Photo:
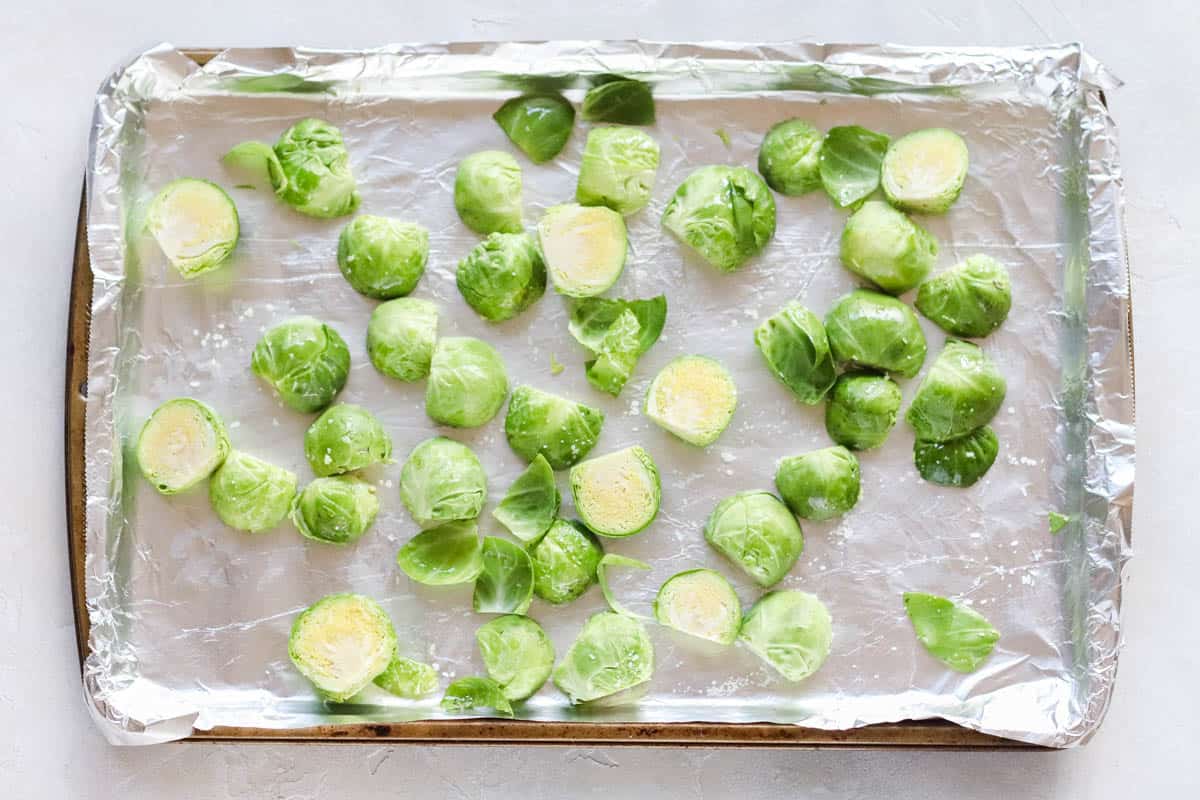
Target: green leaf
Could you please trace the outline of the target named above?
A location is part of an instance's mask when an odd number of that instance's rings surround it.
[[[593,386],[614,396],[618,396],[635,368],[639,356],[640,334],[640,325],[633,311],[627,310],[621,314],[602,340],[596,359],[585,362],[586,377]]]
[[[474,583],[473,608],[478,613],[524,614],[531,604],[533,592],[533,564],[526,550],[511,541],[495,537],[484,537],[481,554],[482,568]]]
[[[582,114],[585,120],[593,122],[604,122],[633,125],[652,125],[655,121],[655,106],[650,86],[644,82],[628,79],[615,79],[595,86],[585,94],[582,106]]]
[[[550,354],[550,370],[552,375],[559,375],[565,370],[565,366],[558,361],[555,354]]]
[[[493,118],[512,142],[516,145],[535,163],[542,163],[558,155],[565,145],[571,133],[575,116],[574,107],[558,93],[524,95],[508,100],[493,114]]]
[[[1049,530],[1051,534],[1057,534],[1069,523],[1069,517],[1058,512],[1050,511],[1048,515]]]
[[[472,520],[449,522],[419,534],[402,547],[397,556],[397,564],[412,580],[429,586],[439,586],[465,583],[475,580],[483,570],[482,549],[478,536],[476,523]]]
[[[556,518],[561,500],[555,481],[553,469],[545,457],[539,452],[528,467],[514,482],[493,513],[493,517],[524,543],[534,543],[544,535]]]
[[[620,602],[616,600],[608,584],[606,571],[609,566],[625,567],[633,569],[648,570],[652,567],[648,564],[639,560],[617,554],[606,554],[601,559],[596,569],[597,579],[604,597],[609,606],[614,612],[638,619],[651,619],[633,612],[624,607]]]
[[[726,129],[718,127],[713,132],[721,141],[724,146],[728,149],[732,147],[732,141],[730,135]]]
[[[225,78],[222,82],[223,88],[236,92],[254,93],[333,94],[334,81],[317,81],[306,79],[292,73],[278,73],[262,76],[241,76]]]
[[[582,345],[595,353],[599,352],[609,331],[626,310],[631,311],[637,319],[639,327],[638,356],[642,355],[658,340],[665,323],[667,312],[667,301],[664,294],[649,299],[627,300],[596,297],[579,300],[573,304],[569,324],[569,332]]]
[[[905,608],[918,639],[928,652],[955,671],[966,673],[975,671],[991,653],[1000,635],[984,617],[973,610],[956,604],[946,598],[924,593],[909,592],[903,595]]]
[[[864,199],[879,187],[882,162],[890,140],[886,135],[855,125],[835,127],[829,130],[822,146],[820,158],[820,174],[823,187],[834,203],[839,207],[844,208]]]
[[[506,698],[500,685],[490,678],[478,677],[466,677],[455,681],[448,687],[441,703],[442,708],[451,713],[459,713],[473,710],[477,708],[491,709],[501,716],[512,717],[513,711],[510,701]]]
[[[418,699],[429,694],[437,688],[438,678],[436,670],[430,665],[397,655],[392,658],[386,670],[373,680],[376,685],[396,696],[408,699]]]

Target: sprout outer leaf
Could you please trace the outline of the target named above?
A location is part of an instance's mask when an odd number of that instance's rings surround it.
[[[819,176],[826,193],[837,207],[845,208],[868,197],[879,187],[882,163],[889,144],[889,137],[856,125],[831,128],[824,139],[819,158]]]
[[[492,513],[494,518],[520,540],[528,544],[537,542],[549,529],[557,517],[561,499],[551,466],[544,456],[538,453],[528,467],[513,483],[504,497]]]
[[[480,677],[464,677],[453,682],[448,686],[441,703],[442,708],[451,713],[461,713],[480,708],[494,710],[497,715],[511,718],[514,714],[511,704],[504,694],[500,685],[490,678]]]
[[[624,567],[633,569],[646,570],[651,569],[650,565],[640,560],[617,554],[610,553],[604,555],[597,564],[596,573],[597,579],[604,597],[612,611],[638,619],[649,619],[649,618],[631,611],[622,605],[615,597],[608,584],[607,571],[608,567]]]
[[[397,563],[409,578],[424,585],[441,586],[468,583],[475,580],[483,570],[482,547],[478,537],[477,526],[474,520],[448,522],[418,534],[401,548],[397,556]]]
[[[493,114],[493,118],[509,139],[535,163],[542,163],[555,157],[561,152],[571,134],[575,117],[575,111],[571,103],[558,93],[543,92],[523,95],[509,99]]]
[[[629,125],[652,125],[655,121],[655,106],[650,86],[645,82],[629,79],[618,79],[609,81],[593,87],[585,95],[582,106],[582,117],[589,122],[602,122]]]
[[[965,488],[973,485],[992,467],[998,454],[999,444],[996,434],[989,426],[982,426],[962,436],[942,442],[916,440],[914,444],[914,462],[918,471],[925,480],[942,486]]]
[[[473,599],[473,610],[479,613],[512,614],[525,614],[531,604],[533,593],[533,567],[531,559],[527,551],[514,542],[496,537],[484,537],[481,554],[482,568],[475,580]]]
[[[954,603],[946,598],[926,593],[906,592],[903,597],[905,609],[918,639],[929,653],[955,671],[966,673],[974,671],[988,658],[1000,637],[999,632],[979,613],[969,608]]]
[[[407,699],[420,699],[435,691],[439,683],[437,671],[431,665],[394,654],[385,671],[373,679],[376,685],[395,696]]]

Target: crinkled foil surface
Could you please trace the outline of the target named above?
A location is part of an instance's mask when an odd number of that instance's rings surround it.
[[[940,269],[979,251],[1006,263],[1014,282],[1014,312],[983,345],[1008,377],[1008,397],[994,424],[1001,457],[985,478],[970,490],[943,489],[919,480],[912,463],[913,434],[902,422],[879,450],[862,454],[863,499],[842,521],[804,524],[806,550],[782,585],[819,594],[835,618],[833,651],[823,669],[802,684],[788,684],[743,647],[712,650],[651,625],[658,669],[640,703],[591,713],[571,708],[551,683],[519,710],[531,720],[778,722],[835,729],[934,716],[1009,738],[1058,747],[1082,743],[1100,724],[1116,677],[1122,567],[1128,555],[1134,478],[1133,375],[1118,149],[1101,92],[1119,83],[1077,46],[944,50],[895,47],[606,42],[400,45],[360,53],[308,49],[232,49],[201,68],[168,45],[141,55],[102,86],[91,133],[87,231],[95,277],[88,380],[86,595],[92,637],[84,671],[85,694],[101,730],[116,744],[163,742],[218,725],[295,727],[444,717],[435,697],[408,703],[379,693],[366,704],[327,710],[288,661],[286,641],[293,617],[318,597],[347,589],[375,596],[391,614],[407,655],[434,662],[444,683],[481,671],[469,585],[437,590],[411,583],[393,563],[397,549],[416,532],[397,494],[400,463],[417,442],[440,432],[470,444],[489,471],[491,497],[481,521],[485,533],[499,534],[489,512],[524,464],[507,448],[500,417],[474,431],[438,431],[423,413],[423,385],[392,382],[371,368],[363,340],[372,303],[343,281],[335,262],[336,237],[345,220],[319,221],[292,212],[269,193],[235,188],[217,159],[246,138],[269,141],[302,116],[325,117],[343,130],[367,212],[417,221],[431,229],[431,264],[415,295],[436,300],[443,310],[442,335],[474,335],[492,342],[505,358],[513,385],[527,383],[602,407],[608,418],[595,454],[642,443],[657,460],[665,482],[658,521],[645,534],[606,542],[653,565],[651,573],[621,571],[615,589],[636,610],[644,611],[666,577],[705,564],[733,579],[747,608],[761,592],[706,546],[703,520],[722,496],[771,487],[778,458],[828,445],[821,409],[801,406],[767,373],[751,339],[758,322],[794,297],[821,313],[856,283],[837,261],[843,214],[821,194],[778,199],[778,233],[763,255],[733,275],[720,275],[672,240],[658,224],[670,194],[693,168],[715,162],[753,166],[766,127],[799,115],[822,128],[857,123],[894,135],[944,125],[963,133],[972,154],[969,181],[949,214],[922,220],[941,242]],[[490,117],[503,100],[550,77],[577,103],[589,74],[627,73],[654,83],[663,161],[649,208],[628,219],[632,255],[612,295],[638,298],[666,292],[670,314],[662,337],[618,400],[599,394],[585,382],[583,351],[568,335],[566,303],[552,292],[516,320],[486,324],[464,304],[453,285],[456,262],[478,241],[458,220],[451,203],[457,159],[481,148],[514,150]],[[301,450],[309,417],[286,410],[249,370],[250,353],[262,330],[295,313],[331,322],[352,346],[351,377],[341,399],[370,407],[385,422],[399,460],[368,475],[378,484],[383,510],[369,534],[347,549],[303,539],[285,522],[276,531],[250,536],[221,526],[202,491],[162,498],[138,474],[130,448],[143,419],[160,401],[186,394],[211,402],[229,423],[234,444],[312,478]],[[140,232],[146,200],[166,181],[186,175],[211,179],[229,188],[241,211],[243,236],[230,266],[193,282],[184,282]],[[638,414],[649,379],[671,359],[687,352],[720,358],[730,368],[741,392],[732,427],[707,451],[677,441]],[[992,657],[973,675],[957,675],[926,654],[907,623],[901,592],[923,590],[957,598],[985,614],[1003,634]],[[565,152],[540,167],[517,154],[524,168],[526,220],[532,226],[544,208],[571,199],[587,125],[579,121]],[[604,607],[596,588],[564,609],[536,602],[530,612],[563,653],[586,617]],[[1072,524],[1056,537],[1047,532],[1047,512],[1068,514]],[[945,335],[921,319],[931,348],[927,369]]]

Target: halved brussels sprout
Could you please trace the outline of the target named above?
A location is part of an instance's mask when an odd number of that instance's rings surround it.
[[[475,520],[448,522],[417,534],[398,551],[397,564],[409,578],[424,585],[441,586],[468,583],[475,580],[483,570],[482,549]]]
[[[417,524],[424,527],[449,521],[475,519],[480,514],[487,497],[487,479],[479,460],[468,446],[444,437],[435,437],[423,441],[414,448],[403,465],[400,480],[401,499]]]
[[[524,614],[531,604],[533,592],[533,567],[529,554],[517,544],[508,540],[490,536],[484,538],[481,552],[482,570],[476,578],[473,596],[473,610],[479,613]]]
[[[733,272],[762,250],[774,235],[776,224],[775,202],[770,190],[759,176],[745,168],[715,165],[698,168],[685,179],[666,206],[661,224],[680,240],[691,247],[709,263],[724,272]]]
[[[535,163],[543,163],[559,154],[567,142],[573,128],[575,113],[573,106],[561,95],[554,92],[522,95],[508,100],[493,114],[493,118],[511,141],[518,147]]]
[[[938,245],[935,238],[900,211],[881,201],[867,201],[848,218],[840,241],[840,257],[843,264],[850,271],[872,282],[888,293],[895,295],[903,294],[921,283],[931,270],[938,252]]]
[[[379,510],[379,504],[375,488],[366,482],[351,476],[320,477],[310,483],[293,499],[290,515],[293,523],[301,534],[313,540],[338,544],[350,543],[359,539],[372,524]]]
[[[730,423],[737,405],[737,390],[732,378],[726,369],[716,360],[702,356],[683,356],[672,361],[659,372],[652,382],[647,392],[644,405],[644,414],[659,426],[690,444],[703,447],[714,443]]]
[[[952,335],[968,337],[983,337],[999,327],[1007,317],[1011,307],[1011,280],[1005,267],[988,255],[975,255],[920,285],[915,305],[922,314]]]
[[[628,125],[652,125],[655,121],[655,106],[650,85],[641,81],[614,76],[605,76],[609,78],[592,87],[585,95],[582,105],[582,115],[585,120],[592,122],[604,122]]]
[[[387,669],[397,647],[397,637],[387,613],[373,600],[360,594],[341,593],[325,596],[301,613],[292,624],[288,645],[289,657],[302,675],[312,683],[322,697],[331,702],[345,702],[368,686]]]
[[[658,513],[661,496],[661,485],[658,471],[651,456],[641,447],[634,446],[582,462],[571,469],[569,477],[576,510],[587,527],[598,534],[611,537],[624,537],[636,534],[648,527]]]
[[[380,216],[360,215],[344,227],[339,237],[337,256],[339,268],[347,281],[357,292],[372,298],[384,300],[404,296],[413,291],[425,270],[429,247],[429,231],[421,225]]]
[[[519,539],[527,544],[536,542],[544,535],[557,517],[561,499],[556,485],[554,473],[546,458],[539,453],[534,458],[527,469],[516,479],[504,497],[492,513],[493,517]]]
[[[191,488],[211,475],[224,461],[230,452],[231,446],[225,426],[215,411],[200,401],[184,397],[166,401],[149,416],[139,434],[136,446],[136,458],[141,472],[157,491],[165,495],[177,494]]]
[[[576,340],[594,353],[601,351],[605,340],[615,323],[627,311],[632,312],[638,323],[638,356],[642,355],[658,340],[665,323],[667,312],[667,301],[664,294],[652,298],[629,300],[596,297],[579,300],[573,304],[569,324],[569,331]]]
[[[454,201],[457,212],[464,224],[479,234],[501,233],[519,233],[523,230],[522,213],[522,175],[520,166],[510,154],[500,151],[483,151],[468,156],[459,163],[455,180]]]
[[[830,128],[821,148],[819,170],[821,183],[830,199],[840,208],[848,207],[871,195],[879,187],[881,166],[889,143],[889,137],[856,125]]]
[[[374,679],[375,685],[396,696],[407,699],[419,699],[433,692],[438,687],[438,675],[436,670],[430,665],[394,654],[385,671]]]
[[[919,473],[925,480],[943,486],[964,488],[973,485],[991,468],[998,454],[999,443],[995,433],[989,426],[983,426],[962,436],[942,442],[916,440],[914,446],[914,461]]]
[[[826,332],[819,318],[798,301],[792,301],[777,313],[763,322],[754,332],[755,342],[772,373],[805,404],[814,405],[820,402],[836,381],[836,369]]]
[[[1006,381],[989,357],[975,344],[949,339],[921,384],[906,413],[906,419],[916,432],[916,439],[933,442],[943,442],[963,436],[988,423],[1002,405],[1006,392]]]
[[[331,407],[321,414],[306,431],[304,442],[305,455],[314,473],[323,477],[354,471],[378,463],[388,462],[391,458],[392,442],[379,420],[368,410],[356,405],[341,403]]]
[[[415,298],[398,298],[378,305],[371,314],[367,330],[367,352],[372,363],[381,374],[404,381],[413,382],[428,376],[437,337],[439,312],[436,303]]]
[[[441,702],[442,708],[451,713],[460,713],[478,708],[491,709],[501,716],[512,717],[513,713],[511,705],[499,684],[490,678],[478,677],[466,677],[454,681],[448,687]]]
[[[454,427],[477,427],[490,421],[503,406],[508,393],[508,382],[504,364],[499,354],[485,341],[468,337],[448,337],[437,342],[431,362],[431,369],[426,389],[426,411],[428,416],[437,423]]]
[[[801,518],[816,521],[828,520],[846,513],[857,503],[860,493],[860,469],[856,457],[845,448],[838,446],[813,451],[797,456],[781,459],[775,477],[776,486],[783,500],[791,511]]]
[[[598,613],[589,618],[553,673],[554,684],[568,696],[573,704],[596,701],[633,688],[650,680],[654,667],[654,653],[652,644],[642,622],[627,616],[609,611]]]
[[[540,625],[526,616],[508,615],[496,618],[481,626],[476,632],[476,639],[488,676],[499,684],[505,697],[512,702],[522,701],[536,693],[548,679],[554,666],[555,651],[551,642]]]
[[[802,195],[821,187],[820,164],[823,136],[816,128],[801,119],[790,119],[773,125],[763,138],[758,157],[758,170],[772,189],[785,195]]]
[[[265,332],[253,351],[251,366],[253,372],[272,386],[287,406],[302,413],[312,413],[328,406],[345,385],[349,373],[350,355],[346,343],[334,329],[313,317],[292,317]]]
[[[1001,635],[981,614],[967,607],[958,605],[943,597],[925,593],[909,592],[903,595],[905,609],[919,641],[929,653],[955,671],[966,673],[974,671],[989,657]]]
[[[826,408],[825,423],[828,434],[837,443],[853,450],[866,450],[882,445],[895,424],[902,400],[901,392],[895,382],[885,376],[866,373],[849,373],[840,376],[830,395]]]
[[[534,570],[534,591],[538,597],[554,605],[560,605],[572,601],[584,593],[596,579],[596,569],[603,555],[601,545],[594,535],[580,524],[560,519],[555,521],[547,532],[531,551]]]
[[[209,496],[212,507],[224,524],[236,529],[253,533],[269,530],[279,524],[288,513],[297,489],[297,476],[290,471],[264,461],[241,451],[233,450],[211,477],[209,484]]]
[[[606,206],[582,206],[575,203],[549,207],[538,225],[539,239],[550,279],[558,293],[572,297],[586,297],[598,295],[609,289],[619,277],[626,261],[627,233],[623,217]]]
[[[527,386],[520,386],[513,391],[505,421],[505,430],[508,441],[513,451],[530,462],[541,454],[553,470],[565,469],[577,463],[592,450],[600,434],[605,417],[601,410]]]
[[[632,374],[640,354],[640,324],[635,314],[625,309],[608,330],[593,359],[585,362],[586,377],[591,385],[614,396],[618,396]]]
[[[964,140],[955,132],[942,128],[931,128],[910,133],[891,143],[882,162],[882,188],[889,202],[898,208],[914,213],[939,214],[948,210],[958,197],[965,181],[968,165],[968,151]]]
[[[607,570],[611,567],[622,567],[643,570],[651,569],[650,565],[637,559],[613,553],[607,553],[601,558],[596,568],[596,577],[603,596],[612,611],[639,619],[648,619],[648,618],[627,609],[616,599],[615,594],[610,588],[607,577]]]
[[[706,522],[704,534],[709,544],[745,572],[763,587],[770,587],[782,579],[792,567],[803,550],[804,540],[800,526],[783,502],[770,493],[761,491],[746,491],[720,501]]]
[[[477,245],[459,262],[456,275],[457,286],[464,299],[482,317],[493,322],[511,319],[541,298],[545,290],[547,277],[542,255],[532,237],[523,233],[493,233]]]
[[[660,153],[658,143],[647,134],[637,129],[621,127],[592,128],[588,135],[580,164],[576,195],[577,202],[585,206],[606,206],[625,216],[632,214],[646,206],[654,185],[659,164]]]
[[[833,356],[838,363],[877,369],[910,378],[919,372],[925,360],[927,345],[915,313],[902,301],[881,293],[862,289],[853,291],[837,300],[826,316],[824,324]]]
[[[797,682],[804,680],[820,668],[830,653],[832,640],[832,619],[826,607],[815,595],[795,590],[783,590],[768,593],[759,599],[745,616],[739,635],[748,648],[790,681]]]
[[[146,227],[172,266],[185,278],[190,278],[218,268],[229,258],[239,239],[239,216],[234,202],[222,188],[206,180],[182,177],[169,183],[154,196],[147,213]]]
[[[718,572],[708,569],[693,569],[676,574],[667,580],[660,589],[654,604],[655,617],[659,623],[689,635],[724,645],[732,644],[736,640],[742,621],[740,601],[731,584]]]

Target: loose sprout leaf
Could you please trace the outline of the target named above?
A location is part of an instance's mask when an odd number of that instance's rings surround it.
[[[478,613],[524,614],[531,604],[533,592],[533,567],[529,554],[516,543],[496,537],[484,537],[481,554],[482,568],[475,580],[473,599],[473,609]]]
[[[220,519],[229,527],[252,533],[265,531],[275,527],[287,516],[297,489],[297,476],[290,471],[243,452],[234,450],[230,452],[221,465],[213,474],[209,482],[210,503]]]
[[[504,717],[512,717],[514,713],[511,704],[498,683],[490,678],[478,677],[466,677],[457,680],[449,685],[441,702],[442,708],[451,713],[461,713],[481,709],[489,709]]]
[[[632,311],[626,309],[608,330],[594,359],[585,363],[586,377],[593,386],[614,396],[618,396],[631,375],[639,357],[640,325],[637,318]]]
[[[649,619],[649,618],[631,611],[624,607],[615,597],[608,584],[607,575],[607,568],[616,566],[642,570],[650,570],[650,565],[642,561],[617,554],[610,553],[603,556],[597,566],[597,579],[604,597],[609,606],[614,612],[638,619]]]
[[[584,593],[596,579],[596,568],[603,554],[602,547],[596,537],[581,524],[558,519],[530,552],[534,569],[534,591],[537,596],[549,603],[559,605],[572,601]]]
[[[373,680],[376,685],[393,695],[407,699],[419,699],[433,692],[438,687],[438,675],[436,670],[430,665],[395,654],[384,671]]]
[[[1011,282],[1008,272],[1003,265],[987,255],[975,255],[920,285],[915,304],[922,314],[953,336],[983,337],[1000,326],[1007,317],[1011,307]]]
[[[929,653],[955,671],[966,673],[976,670],[991,653],[1000,636],[999,632],[978,612],[939,596],[924,593],[910,592],[903,595],[904,606],[918,639]]]
[[[903,210],[915,213],[937,214],[946,212],[958,197],[963,187],[968,167],[968,153],[966,144],[958,133],[942,128],[934,128],[912,132],[891,143],[882,162],[881,182],[884,193],[890,203]]]
[[[453,521],[418,534],[402,547],[397,556],[397,563],[410,579],[432,587],[468,583],[476,579],[483,569],[482,550],[475,521]]]
[[[417,524],[424,527],[449,521],[475,519],[480,513],[487,496],[487,478],[475,453],[467,446],[445,437],[435,437],[421,442],[412,450],[401,471],[400,482],[401,499]]]
[[[302,413],[311,413],[322,410],[329,405],[345,385],[349,373],[350,352],[343,338],[331,327],[312,317],[294,317],[276,325],[265,332],[254,348],[251,361],[251,370],[275,389],[281,399],[289,408]]]
[[[791,568],[803,550],[804,541],[801,529],[791,512],[778,498],[767,492],[749,491],[736,494],[721,501],[707,520],[704,533],[706,541],[719,552],[742,569],[760,585],[767,588],[779,582]]]
[[[554,666],[555,652],[551,642],[539,624],[526,616],[508,615],[491,620],[476,631],[476,639],[488,676],[499,684],[506,698],[513,702],[522,701],[536,693],[549,677]]]
[[[820,668],[830,653],[832,640],[832,619],[826,607],[815,595],[793,590],[783,590],[767,593],[757,601],[744,618],[738,638],[752,651],[789,681],[798,682],[807,678]]]
[[[860,493],[860,469],[856,457],[845,448],[840,446],[821,449],[781,460],[774,479],[780,495],[789,509],[799,517],[810,520],[823,521],[845,514],[857,504]]]
[[[841,365],[880,370],[909,378],[914,377],[920,370],[927,354],[927,344],[916,315],[909,306],[894,297],[875,291],[859,289],[840,297],[826,314],[824,325],[833,357]]]
[[[766,183],[755,173],[743,167],[712,165],[699,168],[690,174],[678,188],[665,208],[661,221],[663,226],[679,240],[693,249],[707,262],[723,272],[734,272],[762,250],[774,235],[776,224],[775,201]]]
[[[314,473],[323,477],[355,471],[374,464],[391,462],[392,442],[382,424],[369,410],[356,405],[340,403],[329,408],[307,429],[304,439],[305,455]]]
[[[282,166],[271,144],[259,141],[247,141],[235,146],[223,156],[222,163],[229,169],[247,178],[273,187],[282,181]],[[250,186],[243,188],[255,188]]]
[[[508,100],[493,114],[493,118],[512,142],[516,145],[535,163],[542,163],[557,156],[566,144],[574,125],[575,111],[570,102],[556,92],[523,95]]]
[[[654,649],[643,624],[638,620],[613,612],[600,612],[589,618],[553,673],[554,684],[576,704],[610,698],[647,682],[654,672]]]
[[[507,439],[514,452],[531,462],[541,454],[553,470],[566,469],[584,458],[593,448],[599,436],[605,417],[601,410],[528,386],[520,386],[513,391],[505,421],[505,431]]]
[[[819,318],[797,301],[793,301],[766,320],[755,330],[754,341],[773,375],[793,392],[797,399],[808,405],[818,404],[836,381],[836,369],[826,332]]]
[[[887,136],[856,125],[834,127],[828,131],[820,150],[820,180],[827,194],[838,207],[844,208],[866,198],[879,187],[882,163],[890,140]]]
[[[657,515],[661,499],[661,485],[658,470],[649,453],[639,446],[633,446],[584,461],[572,468],[569,477],[575,509],[589,529],[602,536],[621,537],[634,535],[648,527]]]
[[[719,138],[724,146],[729,150],[732,146],[731,136],[725,128],[721,127],[714,129],[713,133]]]
[[[949,340],[924,378],[906,413],[906,419],[915,431],[917,439],[929,442],[943,442],[963,436],[987,424],[1001,407],[1006,393],[1006,381],[994,364],[982,349],[968,342]]]
[[[551,374],[556,376],[560,374],[565,370],[565,366],[559,362],[555,354],[551,353],[550,356],[550,370]]]
[[[645,353],[658,339],[664,326],[667,314],[667,300],[664,294],[652,298],[631,300],[603,298],[586,298],[573,303],[569,325],[569,333],[582,345],[595,353],[601,350],[605,337],[614,324],[628,310],[637,318],[639,340],[637,350],[639,356]]]
[[[706,569],[693,569],[673,575],[660,588],[654,604],[655,618],[659,623],[688,635],[725,645],[732,644],[736,639],[741,626],[742,616],[740,602],[731,584],[717,571]]]
[[[548,461],[542,454],[538,453],[528,467],[513,483],[504,497],[492,513],[494,518],[524,543],[534,543],[542,537],[554,522],[560,506],[561,497],[556,485],[554,473]]]
[[[333,702],[345,702],[358,693],[386,670],[395,654],[397,643],[395,631],[385,611],[371,599],[362,595],[345,593],[326,596],[302,612],[293,623],[288,644],[289,657],[297,668],[314,686],[322,697]]]
[[[998,454],[999,444],[996,434],[990,427],[984,426],[962,436],[942,442],[914,441],[914,462],[922,478],[938,485],[964,488],[975,484],[992,466]]]
[[[1048,520],[1049,530],[1051,534],[1057,534],[1069,523],[1069,517],[1057,512],[1052,511],[1048,513]]]
[[[161,404],[145,422],[139,434],[136,447],[136,458],[142,474],[160,493],[168,495],[186,491],[213,474],[226,459],[231,449],[226,427],[214,410],[200,401],[189,398],[177,398]]]
[[[221,80],[222,86],[234,92],[253,93],[325,94],[333,94],[334,81],[320,81],[303,78],[302,76],[287,72],[256,76],[230,76]]]
[[[372,524],[379,510],[379,503],[374,486],[353,476],[320,477],[310,483],[293,501],[290,515],[294,525],[303,536],[316,541],[338,544],[350,543],[359,539]]]
[[[652,125],[655,121],[655,107],[650,85],[636,80],[620,78],[594,86],[585,95],[582,106],[582,115],[584,119],[593,122],[604,122],[631,125]]]

